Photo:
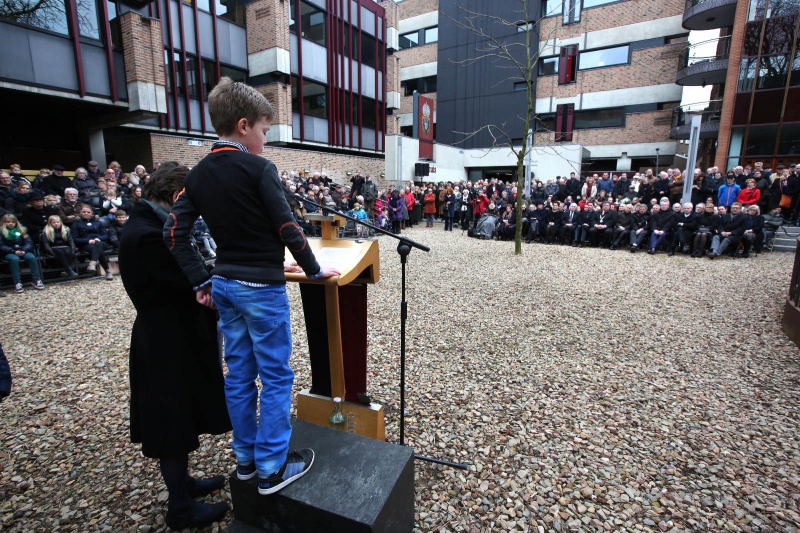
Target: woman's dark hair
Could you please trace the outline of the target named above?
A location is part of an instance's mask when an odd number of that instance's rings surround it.
[[[168,161],[161,164],[161,166],[150,176],[150,180],[144,186],[142,193],[143,198],[150,201],[160,202],[169,206],[173,205],[173,199],[175,194],[183,189],[186,176],[190,170],[187,166],[181,165],[177,162],[173,161]]]

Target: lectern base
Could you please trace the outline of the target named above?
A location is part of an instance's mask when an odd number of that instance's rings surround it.
[[[346,415],[352,412],[356,417],[356,424],[355,433],[370,438],[385,441],[385,427],[384,410],[382,405],[375,403],[370,404],[369,406],[350,402],[343,402],[343,411]],[[313,394],[307,389],[300,392],[297,399],[297,419],[327,427],[330,416],[333,410],[333,403],[330,397]]]
[[[257,480],[239,481],[234,472],[229,476],[235,521],[230,527],[230,532],[253,533],[257,531],[282,532],[342,531],[351,532],[410,532],[414,525],[414,461],[412,449],[325,428],[298,420],[294,422],[290,449],[310,447],[316,452],[314,465],[305,476],[274,495],[262,496],[257,493]]]

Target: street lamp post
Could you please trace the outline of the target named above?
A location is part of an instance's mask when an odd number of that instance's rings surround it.
[[[656,153],[656,170],[655,174],[658,175],[659,171],[659,153],[660,149],[658,148],[655,149]]]

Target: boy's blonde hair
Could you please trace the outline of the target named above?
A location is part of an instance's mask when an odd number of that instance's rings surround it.
[[[273,110],[268,100],[254,88],[241,82],[234,82],[230,77],[222,77],[219,82],[209,95],[208,102],[208,109],[212,124],[218,136],[228,136],[234,134],[236,130],[236,125],[240,119],[245,118],[251,126],[263,117],[271,121],[273,117]]]

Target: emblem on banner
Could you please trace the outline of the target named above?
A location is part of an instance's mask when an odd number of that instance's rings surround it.
[[[426,136],[430,136],[431,120],[431,108],[427,102],[425,102],[422,107],[422,122],[423,130]]]

